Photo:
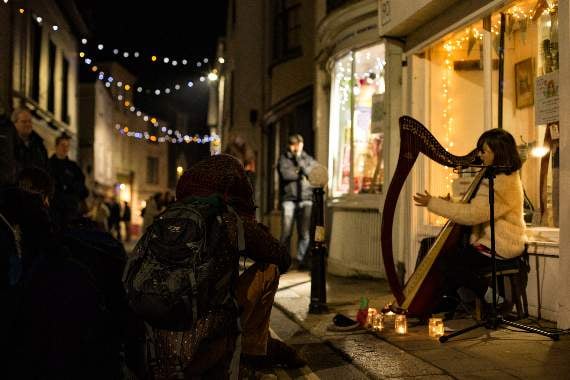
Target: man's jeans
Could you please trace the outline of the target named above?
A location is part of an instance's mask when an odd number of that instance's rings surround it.
[[[310,244],[310,228],[312,207],[313,201],[307,201],[295,202],[293,201],[285,201],[280,205],[282,206],[281,223],[281,243],[286,245],[288,252],[290,252],[290,246],[293,224],[295,221],[297,226],[298,240],[297,258],[300,262],[304,259]]]

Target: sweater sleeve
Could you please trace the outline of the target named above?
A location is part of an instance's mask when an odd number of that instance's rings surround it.
[[[481,183],[475,197],[468,203],[456,203],[435,197],[431,198],[428,205],[428,210],[438,215],[442,216],[462,225],[475,225],[484,223],[490,221],[489,192],[488,184],[486,181]],[[498,176],[495,184],[494,193],[494,214],[495,220],[509,212],[512,207],[507,196],[511,182]]]
[[[243,218],[246,247],[246,255],[250,258],[257,262],[274,264],[278,266],[281,273],[285,273],[288,269],[291,262],[291,258],[285,246],[272,236],[268,229],[265,225],[258,223],[252,218]]]

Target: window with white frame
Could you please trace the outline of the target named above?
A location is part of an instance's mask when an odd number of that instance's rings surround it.
[[[429,129],[448,151],[458,155],[466,154],[475,147],[478,136],[486,129],[499,127],[508,131],[515,137],[524,163],[520,172],[525,192],[525,220],[529,226],[558,227],[558,0],[520,0],[514,1],[471,24],[463,27],[437,41],[419,55],[425,61],[426,115]],[[462,188],[456,174],[434,162],[430,162],[426,173],[427,187],[432,194],[459,196]],[[445,220],[430,214],[430,224],[441,224]],[[499,61],[501,49],[504,53],[503,59]]]
[[[384,180],[384,167],[382,157],[383,141],[384,137],[382,103],[385,90],[384,74],[385,58],[385,48],[383,44],[380,44],[351,52],[336,61],[333,67],[330,110],[329,142],[330,146],[329,162],[332,178],[332,195],[336,197],[348,194],[376,194],[381,192]]]

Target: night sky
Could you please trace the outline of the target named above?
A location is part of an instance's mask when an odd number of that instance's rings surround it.
[[[197,67],[196,62],[208,57],[211,63],[215,56],[217,39],[225,34],[227,0],[187,1],[177,1],[167,0],[150,2],[115,0],[96,0],[87,1],[83,0],[76,3],[92,33],[89,51],[97,61],[114,59],[120,62],[140,79],[136,84],[148,88],[161,88],[170,87],[177,82],[185,85],[190,79],[197,84],[192,88],[184,87],[174,95],[136,95],[135,102],[138,108],[172,122],[175,110],[186,112],[190,115],[190,130],[198,132],[206,127],[207,97],[207,89],[204,83],[200,84],[198,77],[207,72],[208,66]],[[178,66],[161,63],[152,63],[148,57],[152,54],[158,55],[159,59],[166,56],[179,61]],[[111,52],[115,48],[121,51],[130,51],[132,55],[128,58],[118,57]],[[102,54],[97,51],[93,43],[103,43],[105,47]],[[132,58],[133,51],[139,51],[142,58]],[[183,66],[180,61],[183,57],[189,60],[189,65]]]

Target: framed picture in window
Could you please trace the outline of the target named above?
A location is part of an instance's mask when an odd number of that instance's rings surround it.
[[[525,108],[534,104],[534,63],[532,58],[528,58],[515,64],[515,80],[516,108]]]

